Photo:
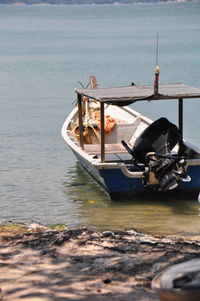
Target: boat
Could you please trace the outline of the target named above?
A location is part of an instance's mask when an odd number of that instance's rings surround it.
[[[127,86],[120,87],[98,88],[96,77],[90,77],[90,88],[76,88],[77,100],[76,105],[65,121],[62,127],[62,135],[65,141],[77,158],[80,164],[106,191],[112,200],[119,200],[141,198],[151,198],[180,197],[188,199],[197,199],[200,192],[200,149],[186,141],[183,137],[183,102],[195,98],[200,98],[200,89],[184,84],[159,84],[159,68],[156,66],[154,85],[137,85],[133,83]],[[178,101],[178,125],[176,125],[163,116],[154,121],[134,110],[130,105],[136,102],[162,101],[167,99]]]

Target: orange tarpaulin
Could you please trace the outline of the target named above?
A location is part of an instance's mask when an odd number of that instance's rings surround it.
[[[106,115],[105,118],[105,122],[104,129],[107,134],[111,134],[110,133],[114,127],[116,123],[116,119],[111,117],[108,115]],[[100,113],[101,112],[96,112],[95,116],[97,121],[97,125],[100,130],[101,128]]]

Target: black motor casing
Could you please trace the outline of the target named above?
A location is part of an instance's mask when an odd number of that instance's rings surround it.
[[[153,152],[165,155],[171,152],[171,151],[177,143],[181,141],[182,136],[180,131],[175,124],[171,123],[166,118],[162,117],[154,122],[144,130],[136,140],[134,146],[132,150],[132,154],[136,161],[140,162],[145,164],[146,158],[146,153]]]

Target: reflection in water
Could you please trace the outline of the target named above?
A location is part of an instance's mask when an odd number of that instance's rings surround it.
[[[70,171],[64,184],[64,190],[70,200],[75,206],[74,210],[76,211],[75,218],[80,218],[77,222],[77,226],[93,228],[97,230],[122,230],[126,228],[133,228],[141,231],[150,232],[156,234],[181,235],[189,235],[196,236],[200,235],[200,207],[198,201],[179,200],[173,199],[166,201],[159,200],[153,201],[134,199],[134,201],[127,201],[115,202],[110,200],[106,193],[78,164]]]

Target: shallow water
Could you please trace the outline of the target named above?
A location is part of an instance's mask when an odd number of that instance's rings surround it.
[[[73,107],[72,103],[75,98],[73,91],[80,81],[86,86],[90,75],[96,75],[101,87],[120,85],[126,85],[132,82],[140,84],[152,84],[155,61],[156,35],[159,34],[159,63],[161,70],[160,81],[164,83],[169,82],[181,82],[200,87],[199,64],[200,42],[200,1],[189,3],[172,3],[125,5],[79,6],[41,6],[16,6],[0,5],[0,109],[1,113],[0,126],[0,175],[1,179],[0,198],[0,220],[26,221],[31,219],[47,224],[65,223],[71,226],[85,226],[100,229],[109,229],[136,228],[143,231],[166,234],[199,235],[200,229],[199,201],[178,200],[146,202],[139,200],[116,203],[110,201],[106,194],[77,164],[74,156],[64,143],[60,134],[62,123]],[[185,119],[184,136],[194,144],[200,146],[198,130],[200,126],[199,113],[199,100],[185,101]],[[162,104],[152,103],[135,104],[135,109],[154,119],[164,115],[177,123],[177,104],[170,101],[163,101]]]

